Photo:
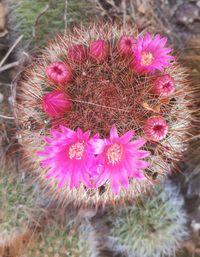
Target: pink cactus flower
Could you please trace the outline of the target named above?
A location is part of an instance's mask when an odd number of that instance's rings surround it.
[[[117,43],[117,48],[120,53],[121,54],[127,56],[132,55],[133,53],[134,48],[136,41],[134,38],[135,37],[129,36],[122,36]]]
[[[159,34],[154,37],[153,37],[148,33],[143,37],[139,37],[136,43],[136,45],[134,49],[134,57],[132,63],[133,69],[139,73],[152,73],[158,70],[162,72],[164,71],[164,68],[169,67],[171,61],[175,58],[168,54],[173,50],[170,48],[166,48],[165,46],[167,42],[167,38],[165,37],[161,38]]]
[[[75,45],[71,46],[68,50],[68,58],[69,58],[74,61],[81,62],[83,62],[86,58],[86,52],[84,46],[80,44]]]
[[[93,138],[90,139],[90,131],[84,132],[79,128],[75,131],[72,130],[63,126],[60,126],[60,130],[52,129],[51,132],[52,137],[46,137],[45,140],[48,145],[44,149],[44,150],[37,153],[45,158],[41,162],[43,167],[49,168],[47,175],[47,179],[52,178],[56,179],[58,182],[58,188],[62,188],[64,186],[68,183],[71,189],[74,188],[78,188],[81,181],[86,187],[91,187],[91,177],[90,170],[95,168],[94,156],[92,142]]]
[[[61,62],[54,62],[49,65],[48,66],[46,70],[46,74],[49,79],[50,80],[57,85],[64,85],[68,83],[72,78],[72,74],[71,70],[69,66]]]
[[[153,92],[158,95],[162,97],[167,97],[173,94],[175,90],[175,82],[173,78],[170,75],[166,74],[159,77],[154,81]]]
[[[96,182],[96,186],[98,187],[104,184],[108,180],[110,181],[112,190],[114,194],[118,194],[121,185],[124,188],[128,188],[129,182],[129,178],[144,179],[145,177],[141,171],[149,166],[148,162],[140,159],[149,156],[149,151],[140,150],[139,148],[145,144],[146,140],[141,138],[135,141],[131,141],[135,132],[129,131],[125,134],[119,137],[117,130],[115,126],[113,126],[110,132],[110,138],[102,140],[100,139],[95,142],[96,146],[96,154],[98,154],[99,170],[99,176]]]
[[[54,92],[47,93],[42,99],[42,105],[44,112],[45,112],[51,117],[59,116],[59,115],[63,114],[69,110],[71,106],[71,101],[70,101],[68,96],[64,93],[59,91],[52,91]]]
[[[167,136],[168,130],[168,126],[166,121],[163,117],[159,116],[154,116],[149,118],[148,118],[144,126],[144,132],[147,137],[151,140],[155,141],[159,141],[163,139]]]
[[[88,54],[91,59],[93,59],[97,61],[101,61],[105,59],[108,55],[108,45],[106,41],[101,39],[94,41],[90,43],[88,50]]]

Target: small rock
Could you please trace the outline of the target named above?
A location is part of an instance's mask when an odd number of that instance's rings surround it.
[[[197,223],[194,219],[191,224],[191,226],[193,230],[194,233],[199,236],[200,227],[200,223]]]
[[[0,103],[2,103],[4,99],[4,97],[2,93],[0,93]]]
[[[12,105],[13,103],[13,97],[11,96],[9,96],[8,99],[9,104]]]
[[[196,4],[190,3],[182,3],[177,9],[175,15],[176,20],[178,23],[182,23],[186,25],[191,23],[195,20],[199,18],[199,9]]]

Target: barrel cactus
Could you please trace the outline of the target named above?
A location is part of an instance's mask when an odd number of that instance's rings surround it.
[[[90,227],[86,227],[84,223],[78,227],[72,222],[65,224],[61,224],[55,221],[51,221],[46,227],[43,231],[36,235],[36,239],[33,244],[28,247],[24,253],[24,257],[26,256],[33,257],[73,257],[90,257],[95,256],[96,249],[94,245],[90,241],[92,230],[88,229]]]
[[[53,197],[64,203],[72,202],[76,205],[103,205],[107,203],[117,203],[132,199],[151,188],[153,184],[162,181],[181,157],[182,153],[186,149],[191,127],[191,114],[194,101],[191,87],[187,77],[188,71],[178,63],[177,57],[172,54],[173,49],[167,46],[167,38],[159,35],[152,35],[143,32],[139,33],[135,26],[125,26],[106,24],[90,24],[86,29],[82,26],[73,28],[71,32],[60,35],[50,42],[24,71],[17,83],[17,90],[15,112],[18,129],[18,137],[23,149],[23,163],[32,171],[43,188]]]
[[[90,221],[93,226],[93,234],[92,241],[96,242],[100,252],[111,251],[115,257],[115,255],[131,257],[151,257],[174,256],[177,250],[181,247],[181,243],[188,238],[189,234],[187,224],[188,222],[187,215],[184,209],[184,198],[179,194],[179,190],[175,186],[168,182],[164,187],[156,186],[153,194],[144,196],[138,199],[138,205],[134,204],[123,206],[117,208],[107,209],[103,215],[99,214]]]

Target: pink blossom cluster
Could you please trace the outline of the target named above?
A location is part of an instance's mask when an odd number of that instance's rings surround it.
[[[141,159],[148,156],[150,152],[138,149],[147,142],[142,138],[132,141],[134,131],[129,131],[120,137],[115,126],[110,129],[110,138],[102,139],[97,135],[90,137],[90,131],[84,132],[79,128],[76,132],[68,128],[60,125],[60,129],[51,129],[52,137],[46,138],[47,145],[44,150],[38,153],[44,157],[42,165],[48,168],[47,178],[54,177],[58,182],[58,186],[63,187],[67,182],[73,188],[77,188],[81,181],[87,188],[97,188],[103,185],[106,181],[110,181],[111,187],[114,193],[117,194],[120,187],[127,188],[129,184],[129,178],[141,179],[145,178],[142,170],[148,167],[149,163]],[[170,54],[173,49],[165,47],[168,39],[157,34],[154,38],[148,33],[137,38],[129,35],[124,35],[118,39],[114,48],[104,39],[99,39],[90,43],[87,49],[84,45],[79,44],[71,46],[68,50],[67,55],[69,63],[74,62],[80,65],[88,60],[96,63],[105,62],[112,51],[117,52],[120,58],[130,58],[130,68],[135,73],[143,75],[156,73],[152,82],[152,93],[158,98],[166,98],[173,94],[175,90],[175,81],[169,74],[165,74],[164,72],[165,68],[169,67],[174,59]],[[64,89],[73,81],[73,71],[67,62],[51,62],[46,69],[46,74],[48,81],[56,85],[55,89],[43,96],[42,105],[44,112],[51,117],[60,117],[69,111],[72,106],[72,102]],[[146,121],[143,128],[144,135],[150,141],[158,141],[162,140],[167,136],[168,130],[168,125],[163,116],[150,116]],[[159,71],[164,74],[159,75]]]
[[[123,35],[116,43],[116,48],[120,55],[131,57],[132,61],[131,66],[133,70],[139,73],[153,73],[157,70],[162,71],[169,66],[174,57],[170,56],[169,53],[173,50],[170,48],[166,48],[167,38],[161,38],[159,34],[152,38],[148,32],[145,36],[141,36],[137,39],[132,36]],[[80,63],[86,61],[87,55],[89,59],[99,61],[97,62],[103,61],[108,57],[110,50],[109,45],[104,39],[98,39],[98,40],[91,42],[87,52],[85,46],[79,44],[71,46],[68,50],[67,57],[71,60]],[[61,115],[68,111],[71,106],[71,102],[69,96],[65,93],[58,90],[54,90],[43,97],[43,104],[42,102],[43,109],[49,116],[53,117]],[[72,79],[73,73],[68,64],[61,62],[53,62],[47,67],[46,72],[48,79],[57,85],[63,86],[68,84]],[[164,98],[172,95],[175,90],[175,83],[173,78],[167,74],[157,76],[153,83],[152,92],[158,97]],[[167,131],[167,126],[164,121],[160,126],[160,130],[158,132],[158,126],[154,130],[151,124],[148,126],[151,122],[147,120],[144,131],[149,131],[146,135],[150,139],[158,141],[163,139],[167,135],[161,131]],[[158,119],[158,122],[165,118],[159,117],[154,119]],[[154,132],[156,136],[152,136]]]
[[[125,57],[129,57],[131,60],[131,68],[136,72],[140,74],[150,73],[154,73],[157,71],[163,72],[165,68],[169,67],[174,58],[170,53],[173,49],[165,47],[168,38],[164,37],[162,38],[159,34],[153,37],[148,33],[143,36],[139,36],[137,39],[132,36],[123,35],[116,43],[116,48],[112,49],[110,45],[106,40],[100,39],[91,42],[87,50],[85,46],[79,44],[69,47],[67,55],[67,58],[72,61],[80,63],[86,61],[87,59],[99,62],[107,60],[106,59],[112,51],[117,51],[121,55]],[[72,72],[68,64],[60,62],[51,63],[48,67],[46,71],[48,78],[57,84],[64,85],[68,83],[72,78]]]
[[[104,184],[108,180],[114,193],[118,194],[120,187],[128,188],[129,184],[129,178],[144,179],[145,177],[142,170],[148,167],[149,163],[141,158],[148,157],[150,153],[148,151],[139,149],[146,143],[146,139],[141,138],[133,141],[134,131],[129,131],[120,137],[115,126],[111,128],[109,138],[101,139],[98,135],[90,136],[90,131],[84,132],[79,128],[75,131],[61,125],[58,131],[57,129],[51,129],[51,137],[46,137],[45,140],[47,144],[44,149],[44,150],[37,153],[45,158],[41,161],[43,167],[49,168],[47,175],[47,179],[52,177],[58,181],[58,187],[61,188],[67,183],[69,183],[71,189],[79,187],[81,181],[87,188],[97,188]]]

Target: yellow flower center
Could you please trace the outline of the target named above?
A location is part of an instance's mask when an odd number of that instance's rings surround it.
[[[153,54],[149,52],[143,52],[141,58],[141,65],[147,66],[152,64],[154,59]]]
[[[106,155],[108,164],[110,164],[114,165],[120,162],[122,158],[123,150],[122,146],[120,144],[116,143],[115,143],[109,147],[108,148],[106,152]]]
[[[81,160],[83,157],[85,150],[85,146],[84,142],[78,142],[74,144],[72,144],[69,148],[69,152],[68,150],[69,157],[70,159]]]

